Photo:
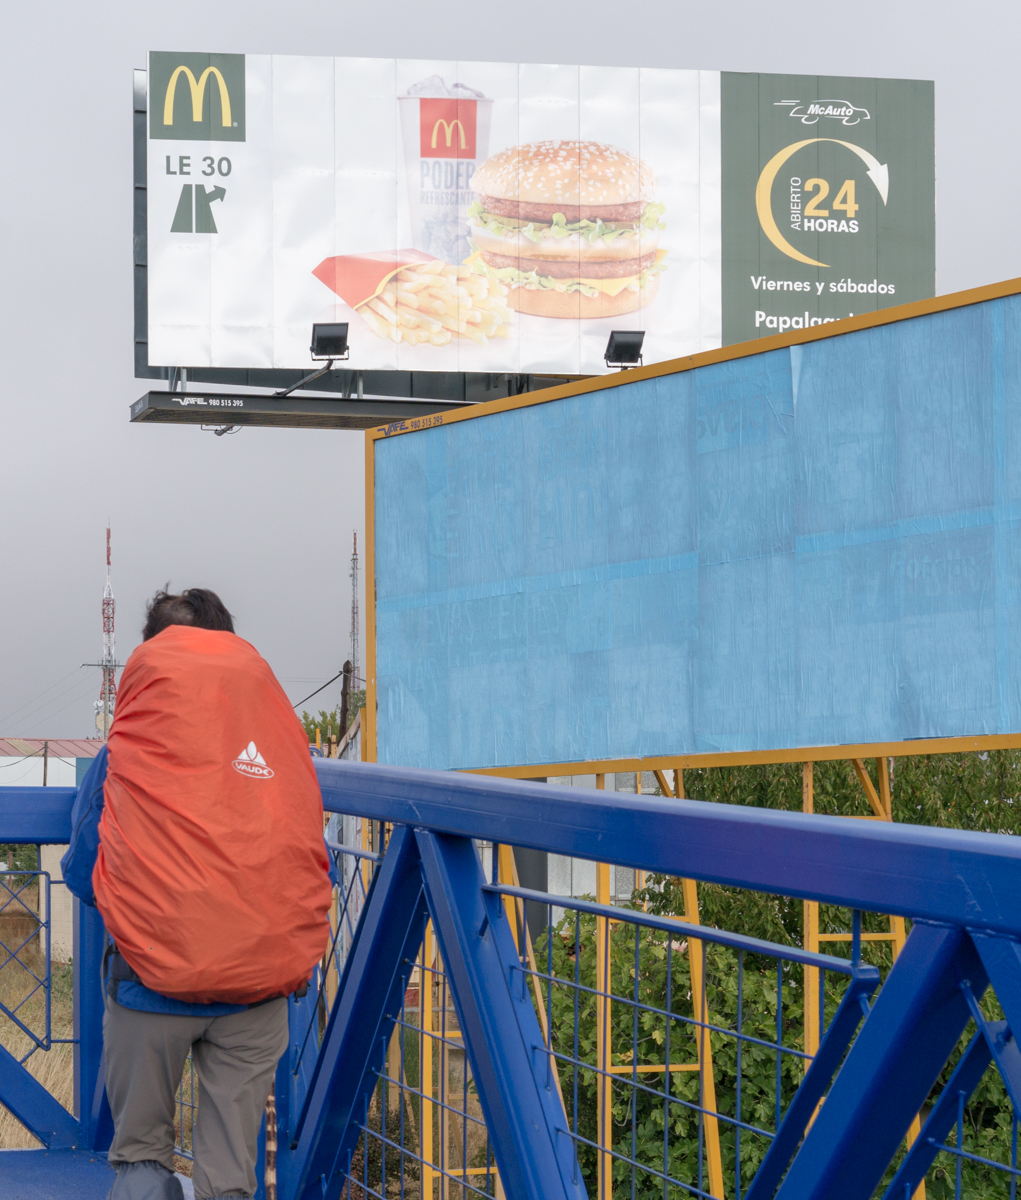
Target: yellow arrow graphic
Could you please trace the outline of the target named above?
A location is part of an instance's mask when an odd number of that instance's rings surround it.
[[[760,175],[756,189],[756,208],[761,227],[771,242],[786,255],[806,264],[824,267],[829,265],[810,258],[797,250],[783,237],[772,214],[771,199],[772,186],[781,167],[792,155],[805,146],[820,142],[831,142],[845,147],[857,155],[868,166],[867,174],[876,186],[885,206],[887,202],[889,185],[888,165],[879,163],[873,155],[857,145],[837,139],[823,138],[812,138],[789,145],[779,152],[768,162]]]

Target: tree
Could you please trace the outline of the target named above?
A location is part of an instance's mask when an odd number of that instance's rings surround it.
[[[340,707],[338,706],[332,710],[320,710],[318,714],[313,714],[303,711],[301,719],[310,743],[314,744],[316,740],[316,729],[319,729],[322,740],[326,742],[333,736],[342,737]],[[361,708],[365,707],[366,699],[365,689],[351,692],[349,728]]]

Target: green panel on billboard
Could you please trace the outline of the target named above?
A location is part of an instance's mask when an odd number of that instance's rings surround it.
[[[731,344],[935,295],[935,249],[934,91],[931,81],[721,73],[723,344]]]
[[[245,55],[237,54],[151,52],[149,58],[150,138],[158,139],[244,142],[245,138]]]

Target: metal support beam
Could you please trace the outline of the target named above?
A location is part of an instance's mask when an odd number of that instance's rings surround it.
[[[0,825],[5,843],[22,844],[46,844],[67,845],[71,836],[71,810],[76,792],[76,788],[60,787],[2,787],[0,791]]]
[[[290,1136],[290,1145],[278,1147],[278,1184],[283,1200],[337,1200],[360,1132],[361,1120],[373,1092],[405,990],[423,936],[426,914],[418,853],[413,832],[405,826],[394,830],[385,856],[371,884],[360,923],[346,961],[338,995],[329,1020],[302,1116]]]
[[[106,941],[105,927],[99,912],[75,898],[73,902],[73,990],[74,1012],[74,1079],[75,1113],[81,1126],[80,1146],[95,1151],[107,1151],[113,1137],[113,1123],[105,1088],[105,1072],[103,1062],[103,1028],[104,1000],[102,986],[102,962]]]
[[[51,1149],[70,1148],[78,1144],[79,1124],[27,1070],[4,1047],[0,1045],[0,1102],[46,1147]]]
[[[484,891],[486,883],[471,840],[416,831],[433,923],[453,997],[504,1191],[509,1200],[583,1200],[586,1194],[570,1131],[554,1079],[556,1067],[545,1047],[527,976],[519,958],[500,897]]]
[[[403,423],[426,420],[440,424],[437,414],[463,407],[465,403],[450,400],[377,398],[358,399],[292,395],[278,397],[264,394],[189,391],[185,392],[149,391],[132,404],[130,420],[134,422],[177,423],[198,425],[221,424],[289,428],[347,429],[360,430],[393,424],[399,429],[418,427]]]
[[[961,983],[968,979],[979,998],[988,983],[983,965],[967,931],[915,924],[776,1196],[783,1200],[869,1200],[971,1017]]]
[[[959,1097],[963,1094],[967,1101],[988,1067],[991,1058],[987,1040],[979,1030],[973,1038],[931,1111],[924,1125],[885,1193],[884,1200],[900,1200],[913,1194],[915,1189],[922,1183],[929,1168],[939,1152],[938,1148],[955,1124],[958,1114]],[[997,1022],[993,1033],[1002,1033],[1006,1022]]]
[[[869,775],[868,770],[863,760],[859,758],[853,758],[851,761],[858,778],[865,792],[875,816],[883,820],[889,820],[890,818],[877,791]]]
[[[988,936],[972,931],[972,939],[978,951],[990,982],[1000,1002],[1009,1026],[1016,1036],[1021,1036],[1021,945],[1006,938]]]

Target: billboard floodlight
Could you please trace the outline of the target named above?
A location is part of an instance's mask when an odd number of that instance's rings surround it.
[[[348,323],[318,323],[312,325],[312,339],[310,349],[313,360],[335,359],[348,359]]]
[[[642,349],[645,332],[634,330],[615,330],[610,333],[604,356],[607,368],[616,367],[623,370],[643,364]]]
[[[347,360],[349,356],[348,337],[349,323],[313,323],[310,352],[314,361],[325,361],[325,366],[299,380],[290,386],[274,393],[275,398],[285,398],[299,388],[307,387],[311,383],[329,373],[337,360]]]

